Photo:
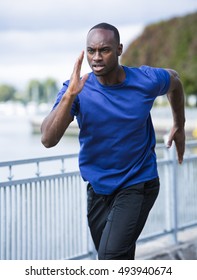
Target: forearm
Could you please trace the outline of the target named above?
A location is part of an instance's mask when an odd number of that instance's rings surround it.
[[[169,93],[167,94],[169,102],[171,107],[173,118],[173,125],[178,128],[184,128],[185,120],[184,103],[184,98],[183,94],[179,91],[179,92],[174,91],[173,93]]]
[[[178,76],[178,74],[174,74],[173,79],[173,86],[167,94],[168,99],[171,107],[173,118],[173,124],[176,128],[180,129],[184,128],[185,120],[185,107],[184,92],[182,84]]]
[[[185,123],[184,94],[183,87],[177,72],[173,70],[168,70],[170,74],[171,79],[169,92],[167,94],[168,99],[171,106],[173,117],[173,125],[170,131],[169,138],[168,137],[167,148],[171,147],[173,141],[175,142],[178,158],[178,160],[180,164],[182,163],[185,149],[185,131],[184,127]]]
[[[41,126],[41,130],[42,136],[41,141],[45,147],[49,148],[55,146],[60,140],[70,123],[72,122],[73,118],[70,113],[73,102],[75,98],[75,96],[71,96],[68,94],[64,94],[61,100],[56,109],[51,112],[44,120]]]

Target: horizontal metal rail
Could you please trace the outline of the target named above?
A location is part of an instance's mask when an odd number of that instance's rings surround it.
[[[10,161],[0,162],[0,167],[8,166],[21,165],[33,163],[38,162],[44,162],[48,161],[63,160],[78,157],[78,154],[76,153],[72,154],[70,154],[54,156],[44,157],[35,158],[19,160]]]

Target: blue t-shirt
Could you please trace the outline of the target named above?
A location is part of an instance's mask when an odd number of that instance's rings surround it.
[[[159,68],[154,68],[147,66],[142,66],[139,68],[123,66],[126,76],[125,80],[120,84],[109,86],[103,85],[99,83],[94,73],[90,73],[84,87],[73,103],[71,114],[77,117],[78,124],[80,129],[79,138],[80,143],[79,164],[81,174],[84,180],[89,182],[93,187],[95,192],[99,194],[111,194],[118,188],[124,188],[142,182],[156,178],[158,176],[155,151],[155,135],[151,119],[150,112],[154,101],[157,96],[165,94],[168,91],[170,82],[170,75],[166,70]],[[66,81],[62,89],[59,93],[55,104],[53,108],[57,106],[68,86],[69,81]]]

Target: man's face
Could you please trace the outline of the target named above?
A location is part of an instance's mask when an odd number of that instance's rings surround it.
[[[118,65],[118,56],[121,54],[122,50],[122,45],[118,44],[114,36],[114,32],[110,30],[100,29],[93,29],[88,33],[87,40],[87,59],[90,66],[92,70],[96,76],[104,76],[111,73]]]

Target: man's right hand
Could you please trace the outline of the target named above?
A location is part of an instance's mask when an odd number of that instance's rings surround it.
[[[67,94],[71,96],[75,96],[79,94],[84,86],[85,83],[88,77],[88,74],[85,74],[81,79],[80,76],[81,68],[84,56],[84,51],[82,51],[82,52],[78,58],[74,66],[73,72],[70,79],[69,85],[67,91],[66,95]]]

